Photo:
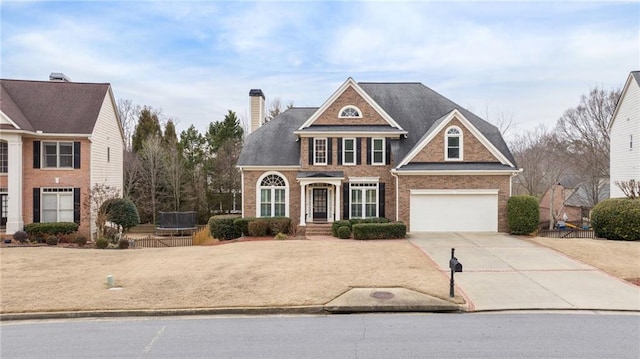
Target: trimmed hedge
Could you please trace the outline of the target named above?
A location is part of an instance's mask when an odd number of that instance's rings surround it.
[[[613,240],[624,240],[633,241],[640,240],[640,200],[627,198],[613,198],[600,201],[593,209],[591,215],[591,224],[597,237]]]
[[[36,237],[43,237],[46,235],[65,235],[73,233],[78,230],[78,224],[71,222],[51,222],[47,223],[33,223],[29,224],[24,227],[24,231],[31,236]]]
[[[352,224],[350,225],[365,223],[389,223],[390,221],[388,218],[384,217],[376,217],[374,218],[363,218],[351,219],[348,221]]]
[[[348,231],[351,232],[351,222],[348,220],[339,220],[334,222],[333,222],[331,226],[332,236],[340,238],[338,232],[340,227],[346,227],[350,230]]]
[[[341,239],[349,239],[351,235],[351,228],[347,226],[342,226],[338,228],[337,233],[337,237]]]
[[[388,239],[405,238],[406,234],[406,225],[401,222],[392,222],[388,223],[360,223],[352,225],[353,234],[353,238],[358,240],[379,239]]]
[[[109,240],[103,237],[101,237],[97,239],[95,243],[96,248],[101,249],[105,249],[107,248],[109,244]]]
[[[264,217],[260,218],[252,217],[247,217],[243,218],[238,218],[234,220],[234,226],[236,230],[244,235],[253,236],[257,236],[276,235],[279,233],[290,234],[291,219],[287,217]],[[257,235],[253,234],[250,230],[250,222],[262,222],[266,223],[267,232],[263,235]],[[263,233],[260,230],[259,233]]]
[[[508,199],[507,206],[507,220],[510,233],[517,235],[529,235],[537,230],[539,219],[539,204],[536,198],[531,196],[513,196]]]
[[[242,233],[236,229],[234,225],[234,221],[240,216],[236,215],[219,215],[210,217],[208,224],[211,236],[219,240],[229,240],[234,239],[240,237]]]
[[[267,236],[267,235],[269,228],[269,222],[267,221],[259,220],[255,220],[248,223],[248,235],[254,237],[260,237]]]

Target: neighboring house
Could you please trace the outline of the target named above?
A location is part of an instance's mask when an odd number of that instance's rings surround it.
[[[122,190],[123,180],[123,133],[118,117],[115,99],[109,83],[74,83],[62,74],[51,73],[50,81],[0,80],[0,188],[2,227],[7,235],[23,229],[24,225],[34,222],[70,221],[80,224],[79,232],[88,235],[93,232],[94,221],[90,212],[84,205],[92,187],[96,184],[105,184]]]
[[[291,108],[272,120],[262,125],[265,114],[262,90],[250,90],[251,116],[250,130],[237,164],[242,173],[243,217],[288,216],[303,227],[308,223],[322,223],[352,218],[384,217],[405,222],[410,231],[507,231],[506,204],[511,192],[511,179],[519,170],[498,129],[465,109],[420,83],[358,83],[349,77],[319,108]]]
[[[629,74],[621,95],[609,125],[610,149],[610,189],[611,197],[625,197],[624,193],[614,184],[618,181],[640,180],[640,71],[634,71]]]
[[[575,178],[568,177],[563,179],[557,184],[551,187],[544,195],[540,201],[540,222],[546,222],[562,220],[575,223],[583,223],[589,220],[591,209],[599,202],[605,199],[609,198],[609,181],[605,179],[598,184],[598,188],[591,188],[590,184],[586,182],[577,183]],[[553,212],[553,218],[550,217],[550,212]]]

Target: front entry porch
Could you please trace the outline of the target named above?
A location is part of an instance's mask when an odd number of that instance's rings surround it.
[[[298,175],[298,180],[300,184],[301,192],[300,198],[301,198],[300,208],[302,209],[300,215],[300,225],[305,227],[307,223],[331,223],[341,218],[341,200],[340,195],[344,176],[342,172],[335,171],[333,172],[300,172]]]

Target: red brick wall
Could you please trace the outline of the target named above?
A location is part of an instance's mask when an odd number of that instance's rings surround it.
[[[375,109],[366,102],[353,88],[349,87],[329,106],[325,112],[321,114],[319,118],[314,121],[313,125],[388,125],[388,123],[379,115]],[[340,109],[348,105],[352,105],[358,107],[361,111],[362,118],[338,118]]]

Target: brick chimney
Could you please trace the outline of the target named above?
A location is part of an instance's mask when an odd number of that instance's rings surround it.
[[[249,133],[253,132],[262,125],[265,119],[265,97],[261,89],[251,89],[249,93],[250,99],[250,120]]]

